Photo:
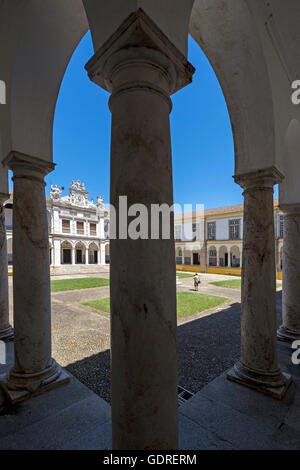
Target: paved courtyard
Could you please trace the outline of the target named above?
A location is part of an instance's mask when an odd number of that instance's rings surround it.
[[[53,355],[55,359],[78,379],[105,400],[110,403],[110,321],[109,314],[103,313],[89,307],[81,306],[81,302],[103,298],[109,296],[109,287],[100,287],[64,292],[52,293],[52,323]],[[223,372],[232,366],[239,357],[240,343],[240,290],[217,287],[208,283],[218,280],[233,279],[229,276],[202,274],[199,292],[225,297],[228,301],[220,306],[178,320],[178,330],[179,362],[178,367],[179,385],[195,393]],[[193,291],[193,278],[182,278],[178,291]],[[109,277],[109,272],[107,268],[103,268],[100,272],[91,274],[92,277]],[[279,316],[281,309],[281,291],[277,292]],[[50,279],[58,279],[74,277],[84,277],[80,275],[52,277]],[[12,279],[10,279],[10,300],[12,308]]]

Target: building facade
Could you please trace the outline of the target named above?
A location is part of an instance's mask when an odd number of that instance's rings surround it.
[[[53,269],[61,266],[86,265],[104,265],[109,263],[108,218],[108,213],[104,208],[103,198],[98,197],[96,204],[88,199],[88,193],[84,184],[78,181],[72,181],[69,191],[69,195],[62,196],[63,189],[57,185],[51,186],[50,198],[47,201],[47,212],[49,232],[50,265]],[[12,193],[10,198],[5,205],[5,218],[7,238],[8,256],[9,265],[12,265],[13,259],[12,231],[13,195]]]
[[[243,244],[243,205],[236,205],[206,210],[202,213],[195,212],[184,215],[184,219],[181,215],[175,215],[175,234],[176,264],[178,270],[237,275],[241,275]],[[275,230],[276,252],[276,266],[279,278],[281,279],[282,265],[283,233],[283,215],[278,206],[278,201],[274,199],[274,214]]]

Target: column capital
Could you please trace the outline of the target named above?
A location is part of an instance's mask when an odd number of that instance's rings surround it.
[[[9,194],[0,192],[0,204],[2,204],[9,199],[10,199],[10,195]]]
[[[276,167],[273,166],[268,168],[262,169],[258,169],[258,170],[234,176],[235,182],[240,185],[243,189],[247,190],[252,189],[273,189],[274,185],[283,181],[284,177],[279,171]]]
[[[188,85],[191,81],[195,69],[152,20],[141,8],[129,15],[118,28],[88,62],[85,67],[91,80],[109,92],[115,92],[125,84],[133,88],[141,87],[145,88],[149,87],[149,83],[158,87],[163,87],[165,92],[169,95]],[[116,72],[121,72],[121,79],[119,74],[116,80]]]
[[[43,179],[49,173],[54,170],[55,164],[51,162],[15,151],[11,151],[8,155],[3,161],[3,165],[11,169],[14,173],[14,177],[34,178]]]
[[[284,216],[291,215],[300,215],[300,203],[286,203],[284,204],[280,204],[279,207],[281,211],[286,215]]]

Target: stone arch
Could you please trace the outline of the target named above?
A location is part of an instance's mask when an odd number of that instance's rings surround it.
[[[1,77],[7,84],[7,99],[8,105],[0,117],[1,138],[0,143],[0,161],[13,150],[48,161],[52,161],[52,132],[55,107],[62,79],[73,52],[81,39],[88,29],[87,21],[84,8],[81,0],[47,0],[40,2],[30,0],[26,2],[6,2],[1,6],[0,23],[0,47]]]
[[[93,242],[90,242],[88,248],[88,263],[91,264],[98,264],[99,254],[99,247],[97,243]]]
[[[217,265],[217,250],[216,246],[213,245],[208,247],[208,266],[211,267],[216,267]]]
[[[183,260],[182,259],[183,255],[183,251],[181,247],[176,247],[176,264],[181,265],[182,265]]]
[[[190,21],[190,32],[192,36],[202,49],[212,66],[220,83],[227,105],[232,127],[235,151],[235,174],[243,173],[275,165],[275,136],[272,91],[264,53],[256,24],[245,0],[195,0]],[[247,43],[247,47],[240,46]],[[256,119],[259,114],[260,120]]]
[[[7,1],[1,8],[0,35],[0,44],[5,44],[5,48],[0,50],[0,60],[3,65],[3,79],[9,84],[7,92],[9,105],[1,117],[0,122],[2,147],[0,155],[1,160],[12,150],[52,162],[52,135],[54,112],[61,82],[72,54],[82,37],[89,29],[85,8],[89,15],[94,45],[99,47],[99,40],[106,32],[95,31],[94,18],[98,17],[103,6],[101,1],[96,8],[91,1],[86,1],[84,9],[82,0],[46,0],[39,2],[33,0],[11,7]],[[211,63],[218,78],[227,103],[233,131],[235,146],[235,163],[236,173],[274,165],[274,124],[272,95],[267,67],[257,28],[247,4],[246,0],[195,0],[190,19],[190,33],[202,49]],[[186,2],[186,7],[180,21],[187,22],[192,2]],[[164,21],[151,6],[150,12],[164,28]],[[126,11],[116,12],[116,18],[120,17],[120,22]],[[179,25],[179,30],[184,27],[177,18],[173,18]],[[100,23],[105,30],[105,22],[101,19]],[[183,13],[180,1],[177,8]],[[39,74],[36,73],[36,64],[39,64]],[[9,33],[4,24],[10,24]],[[178,39],[178,31],[173,40]],[[239,46],[247,43],[247,48]]]
[[[241,266],[241,255],[240,248],[237,246],[235,245],[230,248],[230,263],[231,267],[238,268],[242,267]]]
[[[229,257],[228,248],[224,245],[219,248],[219,263],[220,267],[228,267],[229,261]]]
[[[72,254],[73,250],[73,246],[71,242],[66,240],[61,243],[61,264],[73,264],[73,258]]]
[[[85,264],[87,260],[86,259],[86,248],[87,248],[86,244],[82,241],[77,241],[79,242],[75,243],[74,249],[75,253],[75,264]]]

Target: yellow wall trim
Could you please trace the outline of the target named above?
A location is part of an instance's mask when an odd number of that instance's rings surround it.
[[[235,276],[241,276],[241,269],[237,268],[218,267],[207,267],[206,270],[207,273],[214,274],[230,275]]]

